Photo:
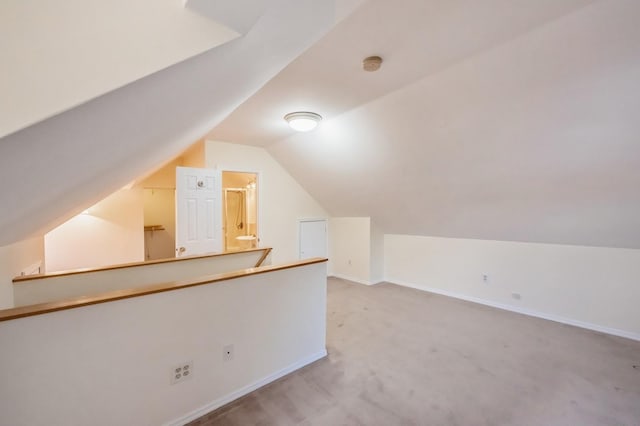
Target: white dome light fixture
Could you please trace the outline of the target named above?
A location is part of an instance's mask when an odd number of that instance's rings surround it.
[[[288,114],[283,117],[288,123],[291,128],[297,131],[302,132],[307,132],[312,130],[316,128],[322,118],[319,114],[311,112],[293,112]]]

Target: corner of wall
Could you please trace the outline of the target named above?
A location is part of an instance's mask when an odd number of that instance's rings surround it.
[[[370,251],[371,254],[370,259],[370,281],[373,285],[384,281],[385,277],[384,264],[384,234],[381,229],[377,227],[373,220],[371,222]]]
[[[19,275],[23,272],[30,273],[28,269],[39,263],[44,264],[44,238],[39,236],[16,243],[8,246],[0,247],[0,310],[14,307],[13,288],[13,278]]]
[[[381,239],[382,233],[372,227],[371,217],[332,217],[329,222],[330,233],[330,257],[332,261],[331,268],[331,275],[340,278],[368,285],[380,282],[383,277],[382,259],[384,255]]]

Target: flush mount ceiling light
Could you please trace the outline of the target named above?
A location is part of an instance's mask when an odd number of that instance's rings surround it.
[[[322,119],[321,115],[311,112],[295,112],[287,114],[283,117],[288,123],[291,128],[297,131],[304,132],[310,131],[317,127],[317,126]]]

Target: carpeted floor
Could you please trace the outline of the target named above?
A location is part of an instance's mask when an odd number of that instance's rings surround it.
[[[329,279],[327,344],[329,356],[195,421],[190,425],[328,425],[519,425],[561,425],[576,426],[599,425],[640,426],[640,369],[633,368],[640,363],[640,342],[628,340],[389,284],[369,287],[337,279]]]

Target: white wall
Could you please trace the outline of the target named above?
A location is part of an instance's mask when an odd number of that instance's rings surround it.
[[[384,280],[384,235],[381,229],[375,226],[370,217],[334,217],[329,220],[329,255],[330,259],[329,266],[330,275],[364,284],[375,284]]]
[[[640,250],[529,243],[394,235],[385,235],[385,273],[387,281],[544,317],[640,340]],[[520,294],[521,300],[514,299],[512,293]],[[488,275],[488,283],[483,281],[482,274]]]
[[[258,173],[258,206],[259,216],[258,230],[260,239],[259,247],[273,247],[273,264],[296,260],[298,256],[298,219],[305,218],[327,218],[328,214],[271,156],[264,148],[214,141],[206,141],[205,145],[206,161],[206,167],[222,170]]]
[[[91,268],[123,263],[144,261],[144,236],[143,205],[142,189],[138,188],[128,190],[121,190],[111,195],[88,209],[89,214],[80,214],[45,235],[45,245],[46,267],[47,272],[84,268]]]
[[[324,262],[206,285],[8,321],[0,323],[0,378],[0,411],[2,424],[14,426],[68,425],[139,425],[182,424],[247,392],[325,355],[326,267]],[[175,385],[170,384],[172,368],[186,361],[193,361],[193,377]],[[222,347],[233,343],[235,350],[234,359],[223,364]]]
[[[62,300],[83,296],[92,296],[112,291],[146,287],[152,285],[199,278],[211,275],[241,270],[254,267],[263,254],[263,250],[251,252],[239,252],[223,256],[190,258],[186,257],[174,262],[148,263],[143,263],[121,268],[85,272],[76,274],[49,275],[38,278],[14,282],[13,293],[15,307]],[[270,265],[269,255],[262,265]]]
[[[370,227],[370,282],[373,284],[384,281],[384,234],[380,228],[371,220]]]
[[[329,243],[330,275],[357,282],[366,284],[370,283],[370,217],[336,217],[329,219]]]
[[[46,2],[36,9],[23,2],[2,2],[0,11],[0,25],[8,42],[0,44],[0,55],[4,58],[3,77],[0,81],[0,93],[15,102],[0,104],[0,135],[2,136],[83,103],[88,100],[236,38],[238,34],[215,20],[192,13],[185,13],[183,2],[159,2],[152,0],[138,0],[134,7],[127,1],[118,0],[107,3],[81,0],[69,0],[63,8]],[[38,54],[25,55],[21,52],[36,50]]]
[[[42,237],[38,237],[19,242],[8,246],[0,247],[0,309],[10,308],[14,306],[12,279],[18,275],[27,268],[40,262],[44,263],[44,242]]]

